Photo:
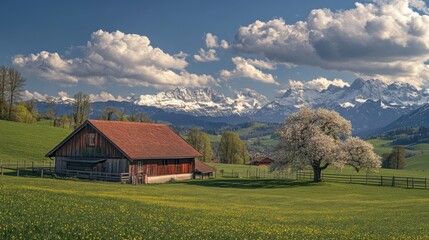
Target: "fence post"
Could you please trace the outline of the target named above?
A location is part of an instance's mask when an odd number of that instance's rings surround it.
[[[1,175],[3,175],[3,163],[4,162],[0,161],[0,167]]]
[[[43,173],[44,170],[42,166],[41,171],[41,178],[43,178],[43,177],[44,171]]]
[[[19,167],[17,165],[17,171],[16,172],[18,177],[19,175]]]
[[[406,178],[407,188],[409,187],[409,181],[408,177]]]
[[[34,173],[34,161],[32,161],[32,173]]]
[[[392,176],[392,186],[395,187],[395,176]]]
[[[49,161],[49,171],[52,173],[51,161],[50,163]]]
[[[425,189],[427,189],[427,179],[425,177]]]
[[[349,182],[350,183],[352,183],[352,175],[350,173]]]
[[[368,182],[368,173],[364,176],[366,176],[366,180],[365,183],[367,186]]]
[[[383,186],[383,176],[380,176],[380,185]]]
[[[414,178],[412,176],[411,181],[412,179],[412,188],[414,188]]]

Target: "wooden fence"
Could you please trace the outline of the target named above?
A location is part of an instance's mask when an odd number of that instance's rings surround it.
[[[55,173],[55,167],[55,165],[51,162],[15,162],[8,161],[4,162],[0,161],[0,175],[4,175],[4,174],[20,176],[25,175],[35,175],[43,177],[47,174],[51,175]],[[73,177],[81,179],[85,179],[107,181],[119,181],[124,183],[128,183],[130,178],[129,173],[119,173],[121,174],[100,172],[88,171],[66,170],[61,172],[56,172],[56,173],[65,177]]]
[[[9,174],[16,174],[16,176],[20,176],[20,174],[27,174],[31,173],[32,175],[36,174],[40,174],[42,178],[45,174],[51,174],[55,171],[55,167],[53,163],[51,162],[28,162],[26,161],[22,162],[0,161],[0,173],[1,175],[5,174],[6,170]]]
[[[428,185],[429,183],[427,178],[403,177],[393,176],[371,175],[334,174],[331,173],[322,173],[322,181],[330,182],[349,183],[370,185],[385,186],[400,187],[407,188],[428,189]],[[297,179],[309,180],[313,179],[313,172],[298,171],[297,174]]]
[[[405,188],[428,189],[429,187],[429,182],[427,178],[406,177],[371,175],[336,174],[332,173],[322,173],[322,181],[330,182],[347,183],[371,185],[399,187]],[[299,171],[293,172],[289,171],[279,172],[271,172],[261,169],[237,170],[232,169],[224,170],[220,169],[216,171],[216,177],[231,178],[265,179],[279,179],[302,180],[313,180],[313,171]]]

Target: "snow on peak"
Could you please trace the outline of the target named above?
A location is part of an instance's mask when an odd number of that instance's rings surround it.
[[[182,87],[178,87],[172,91],[162,92],[152,95],[142,95],[134,102],[139,105],[150,106],[160,108],[169,111],[188,113],[199,116],[224,116],[238,114],[236,115],[248,114],[260,108],[268,102],[267,98],[253,90],[249,89],[246,89],[240,92],[237,92],[235,98],[226,97],[221,93],[209,87],[201,89],[191,89]]]

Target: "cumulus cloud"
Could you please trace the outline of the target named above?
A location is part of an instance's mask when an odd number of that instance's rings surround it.
[[[262,72],[259,68],[267,69],[272,70],[276,66],[271,63],[260,60],[245,59],[241,57],[235,57],[231,59],[235,66],[235,67],[232,71],[224,70],[221,71],[220,74],[224,79],[239,78],[243,77],[262,82],[267,83],[279,85],[275,78],[272,74]]]
[[[428,7],[427,7],[425,2],[422,0],[409,0],[411,6],[418,10],[419,11],[424,12],[422,13],[428,14],[429,12],[429,11]]]
[[[71,98],[68,93],[63,91],[58,92],[57,96],[50,96],[46,94],[42,94],[36,91],[32,92],[26,90],[22,92],[22,98],[24,101],[31,100],[45,101],[49,98],[53,98],[51,99],[58,101],[70,100],[74,100],[72,96]],[[119,95],[115,97],[113,94],[103,91],[101,93],[97,94],[89,94],[89,96],[92,102],[96,102],[117,101],[129,101],[131,98],[131,96],[125,97],[123,97]]]
[[[214,48],[218,47],[218,38],[217,36],[212,34],[213,33],[207,33],[205,37],[205,41],[207,49],[208,48]]]
[[[199,62],[204,62],[219,61],[219,59],[216,54],[216,50],[215,49],[211,49],[207,50],[207,51],[202,48],[201,48],[198,53],[199,54],[194,55],[194,59]]]
[[[13,64],[27,75],[35,75],[49,80],[74,84],[82,81],[92,85],[101,85],[107,82],[114,82],[128,85],[129,86],[152,86],[158,88],[173,88],[177,86],[200,87],[216,82],[210,75],[198,75],[187,72],[185,68],[188,64],[185,59],[186,55],[182,51],[174,55],[169,54],[158,48],[152,46],[148,37],[136,34],[126,34],[119,31],[113,32],[106,32],[101,29],[91,34],[91,39],[84,48],[85,55],[81,58],[66,59],[57,53],[52,53],[44,51],[26,56],[18,55],[13,58]]]
[[[290,88],[307,89],[313,89],[311,90],[321,91],[326,89],[331,85],[336,86],[341,88],[350,86],[350,84],[346,82],[341,79],[337,79],[329,80],[323,77],[320,77],[306,82],[295,80],[290,80],[288,84]],[[280,93],[285,92],[285,90],[281,90],[277,92]]]
[[[347,71],[355,73],[364,77],[377,78],[387,81],[404,81],[416,85],[426,84],[429,77],[429,68],[425,63],[429,56],[429,16],[420,13],[427,13],[427,8],[422,0],[376,0],[372,3],[365,4],[357,3],[353,9],[338,11],[334,12],[328,9],[313,9],[306,20],[287,25],[283,19],[274,19],[266,22],[258,21],[240,28],[235,38],[234,48],[241,52],[259,55],[280,63],[286,63],[319,67],[328,70]]]
[[[48,95],[44,95],[35,91],[36,92],[31,92],[27,90],[26,90],[22,92],[21,96],[24,101],[32,100],[45,101],[47,99]]]
[[[98,102],[115,101],[127,101],[131,98],[129,97],[127,97],[125,98],[119,95],[116,97],[110,93],[103,91],[99,94],[89,94],[89,96],[92,102]]]
[[[230,43],[229,45],[228,41],[224,40],[221,40],[220,45],[221,48],[225,49],[229,49],[230,47]]]

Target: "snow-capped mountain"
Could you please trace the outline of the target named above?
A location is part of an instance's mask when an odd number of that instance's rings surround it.
[[[394,83],[388,84],[379,80],[365,80],[358,78],[349,86],[340,87],[331,85],[324,90],[318,91],[314,89],[297,86],[290,87],[282,96],[276,98],[260,109],[255,112],[253,118],[259,121],[282,122],[288,115],[304,106],[315,107],[313,108],[321,107],[335,110],[347,119],[351,120],[356,131],[365,131],[376,128],[385,126],[396,119],[421,105],[428,103],[429,97],[428,91],[424,89],[420,90],[411,85],[404,83]]]
[[[411,85],[404,83],[394,83],[388,84],[378,80],[365,80],[358,78],[350,85],[346,84],[340,86],[332,84],[316,89],[304,84],[293,84],[280,96],[271,101],[264,96],[251,89],[246,89],[235,93],[235,97],[228,97],[212,88],[192,89],[180,87],[170,91],[164,91],[151,95],[131,96],[133,97],[110,100],[113,96],[106,96],[99,96],[109,101],[99,101],[93,100],[93,110],[94,114],[101,111],[105,106],[110,105],[120,108],[127,109],[134,103],[147,112],[157,120],[168,121],[173,115],[182,119],[187,116],[210,122],[234,123],[246,121],[281,122],[289,115],[304,106],[333,109],[352,122],[355,132],[367,132],[387,125],[402,116],[429,102],[429,89],[418,89]],[[64,109],[71,109],[70,105],[74,100],[66,95],[52,99],[60,105],[66,106]],[[199,122],[194,118],[191,122]]]
[[[195,89],[190,89],[181,87],[175,89],[172,91],[163,91],[153,95],[142,95],[134,102],[138,105],[143,106],[148,106],[160,108],[167,111],[173,112],[186,113],[197,116],[218,116],[241,115],[248,115],[259,109],[268,102],[268,99],[264,96],[252,90],[248,89],[236,93],[235,98],[227,97],[221,93],[211,88]]]

